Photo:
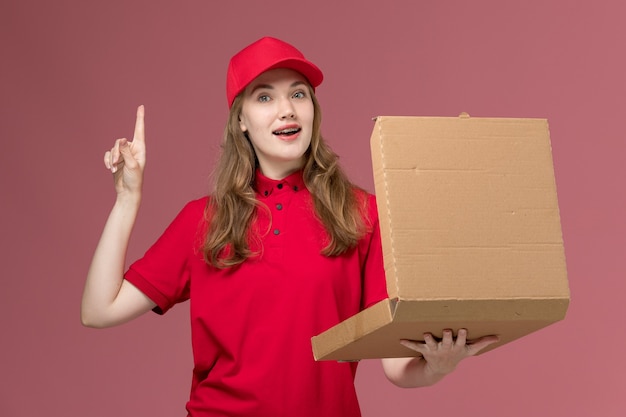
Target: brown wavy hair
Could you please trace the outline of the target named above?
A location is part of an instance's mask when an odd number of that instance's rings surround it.
[[[258,161],[252,145],[240,127],[239,117],[243,104],[242,93],[235,98],[231,107],[222,145],[222,151],[214,173],[215,187],[206,209],[207,232],[202,251],[206,262],[218,268],[224,268],[236,266],[255,254],[250,249],[250,239],[259,238],[250,235],[249,231],[257,209],[269,210],[257,199],[253,188]],[[365,218],[367,200],[363,191],[350,182],[339,165],[338,157],[326,143],[321,134],[321,109],[313,90],[309,85],[308,89],[314,105],[314,117],[311,143],[304,156],[303,179],[313,198],[315,213],[328,234],[328,243],[320,252],[327,256],[337,256],[356,246],[359,239],[366,231]]]

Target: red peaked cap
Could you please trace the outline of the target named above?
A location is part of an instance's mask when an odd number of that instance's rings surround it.
[[[318,67],[306,59],[300,51],[288,43],[272,37],[264,37],[249,45],[232,57],[228,66],[227,79],[227,97],[229,109],[231,107],[236,96],[245,89],[248,84],[265,71],[278,68],[285,68],[294,70],[305,76],[313,88],[319,86],[323,79],[323,73]]]

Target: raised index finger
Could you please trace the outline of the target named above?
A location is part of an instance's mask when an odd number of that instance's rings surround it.
[[[135,126],[133,141],[145,142],[145,130],[144,119],[145,109],[143,105],[140,105],[137,109],[136,121]]]

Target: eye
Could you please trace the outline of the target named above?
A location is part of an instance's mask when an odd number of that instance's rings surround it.
[[[270,99],[269,95],[263,94],[262,94],[258,96],[257,100],[260,102],[266,102],[270,101]]]
[[[298,99],[304,98],[306,97],[306,93],[303,91],[298,91],[293,94],[294,99],[295,98],[299,98]]]

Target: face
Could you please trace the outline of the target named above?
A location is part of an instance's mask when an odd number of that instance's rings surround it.
[[[304,163],[304,155],[311,142],[314,113],[314,109],[306,78],[296,71],[285,69],[274,69],[261,74],[247,86],[243,93],[243,100],[240,118],[240,128],[248,135],[256,154],[262,173],[270,178],[281,179],[301,168]]]

